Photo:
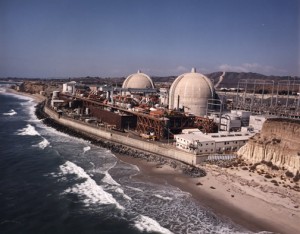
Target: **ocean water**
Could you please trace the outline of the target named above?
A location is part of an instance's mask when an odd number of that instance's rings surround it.
[[[245,233],[246,231],[227,221],[221,220],[210,211],[203,208],[187,193],[175,187],[138,181],[132,176],[140,172],[137,167],[120,161],[108,150],[91,144],[87,141],[64,134],[46,126],[34,116],[35,103],[29,98],[7,93],[3,85],[0,89],[0,233],[162,233]]]

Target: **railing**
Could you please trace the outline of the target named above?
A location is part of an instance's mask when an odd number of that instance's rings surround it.
[[[228,155],[219,154],[215,155],[209,155],[206,160],[206,161],[210,161],[223,160],[229,160],[237,158],[237,155]]]

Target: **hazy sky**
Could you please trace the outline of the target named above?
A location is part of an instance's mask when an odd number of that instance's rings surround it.
[[[135,72],[139,69],[150,75],[177,75],[190,70],[195,66],[200,73],[208,73],[218,71],[233,71],[256,72],[268,75],[300,75],[300,0],[294,0],[25,0],[0,0],[0,77],[31,77],[126,76]]]

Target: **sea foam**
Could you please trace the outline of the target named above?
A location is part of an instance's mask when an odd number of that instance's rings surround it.
[[[161,226],[160,225],[157,221],[154,220],[149,217],[141,215],[139,215],[137,219],[134,223],[135,228],[142,232],[155,232],[165,234],[170,234],[173,233],[169,230]]]
[[[89,146],[87,146],[83,148],[83,153],[84,153],[90,150],[92,148]]]
[[[124,190],[122,189],[120,184],[115,181],[108,172],[107,170],[105,173],[105,175],[102,180],[102,182],[103,182],[109,185],[112,185],[110,189],[113,188],[113,190],[117,193],[121,194],[123,198],[130,201],[133,200],[129,196],[125,194]]]
[[[35,127],[29,124],[27,124],[25,128],[18,130],[17,136],[18,135],[26,135],[35,136],[35,135],[39,136],[40,134],[36,131]]]
[[[14,110],[12,108],[9,112],[5,113],[3,113],[3,115],[12,116],[17,114],[18,113]]]
[[[84,169],[69,161],[66,162],[66,163],[60,166],[60,168],[61,172],[65,175],[70,174],[75,174],[78,178],[82,178],[86,179],[85,181],[74,185],[74,186],[64,191],[67,193],[74,193],[85,198],[83,201],[87,206],[100,203],[101,204],[115,204],[117,208],[122,209],[124,209],[114,198],[112,195],[103,190],[103,188],[96,183],[84,170]]]
[[[43,139],[40,143],[39,142],[37,146],[42,149],[45,149],[48,145],[49,147],[50,143],[47,139],[43,138]]]
[[[120,186],[120,184],[115,181],[107,171],[106,170],[104,178],[102,180],[103,182],[111,185]]]
[[[174,200],[170,197],[165,197],[161,195],[157,194],[154,195],[154,196],[160,199],[165,200],[170,200],[168,201]]]
[[[144,191],[141,189],[129,186],[125,186],[128,188],[135,191],[142,192]]]

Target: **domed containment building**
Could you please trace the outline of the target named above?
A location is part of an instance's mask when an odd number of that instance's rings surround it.
[[[171,86],[169,93],[169,109],[184,109],[185,112],[188,112],[197,116],[204,116],[206,113],[207,103],[208,99],[215,99],[215,92],[214,87],[211,81],[205,76],[199,73],[193,68],[191,72],[183,74],[177,77]]]
[[[148,88],[153,89],[154,87],[153,81],[152,80],[149,76],[145,74],[140,71],[138,71],[138,72],[128,76],[123,83],[122,88],[142,89],[146,89]]]

